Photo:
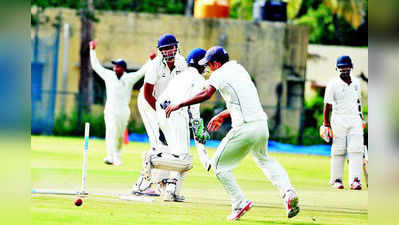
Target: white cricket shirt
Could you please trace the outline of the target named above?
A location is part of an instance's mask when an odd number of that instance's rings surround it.
[[[153,96],[157,99],[162,93],[168,85],[170,80],[175,76],[185,70],[187,67],[184,57],[177,53],[175,57],[175,67],[171,72],[167,64],[163,60],[161,55],[159,55],[153,59],[151,65],[145,75],[144,82],[154,85]]]
[[[95,50],[90,50],[90,59],[91,65],[94,71],[104,80],[106,89],[106,102],[104,112],[117,112],[123,110],[129,110],[130,113],[129,104],[130,102],[132,89],[134,84],[143,77],[145,72],[148,65],[148,61],[139,71],[130,73],[124,73],[119,80],[114,71],[104,68],[99,62],[96,56]]]
[[[206,88],[207,84],[203,76],[199,73],[197,69],[189,66],[186,70],[176,76],[170,81],[168,86],[159,98],[156,104],[161,104],[165,101],[169,101],[173,104],[177,104],[182,102],[193,97],[200,92]],[[199,112],[199,108],[200,104],[196,104],[189,107],[194,119],[200,117]]]
[[[219,90],[226,103],[227,108],[230,113],[232,121],[232,127],[237,127],[243,123],[261,120],[267,120],[267,116],[263,109],[255,86],[251,80],[250,76],[243,66],[234,61],[229,61],[212,73],[208,81],[209,84]]]
[[[338,76],[329,82],[326,89],[324,99],[324,103],[332,104],[332,111],[333,115],[342,115],[355,116],[359,116],[359,113],[357,100],[361,98],[361,91],[360,80],[351,76],[351,81],[350,86],[346,83]]]

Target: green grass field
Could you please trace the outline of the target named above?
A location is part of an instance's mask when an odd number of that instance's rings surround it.
[[[74,206],[75,196],[32,195],[32,224],[43,225],[125,225],[129,224],[136,225],[147,224],[194,225],[209,224],[213,225],[232,224],[224,218],[232,212],[229,198],[217,180],[213,172],[207,173],[202,167],[194,149],[191,149],[195,160],[194,167],[187,175],[183,189],[183,195],[187,198],[184,203],[163,202],[161,198],[152,203],[121,200],[115,197],[99,195],[88,195],[81,207]],[[281,199],[277,190],[266,178],[250,156],[246,157],[235,171],[236,178],[247,198],[254,202],[254,206],[237,224],[295,224],[299,225],[312,224],[351,224],[355,225],[368,224],[368,190],[356,191],[350,191],[345,181],[345,190],[335,190],[329,187],[328,183],[329,175],[329,158],[316,156],[283,154],[271,153],[286,169],[297,192],[300,199],[301,212],[294,219],[287,219]],[[31,178],[32,188],[39,188],[78,191],[80,187],[82,160],[83,138],[32,136],[31,143],[32,152],[31,171]],[[94,193],[110,193],[128,194],[139,175],[141,167],[141,154],[149,148],[149,144],[139,143],[130,143],[124,147],[123,158],[123,165],[119,167],[108,166],[103,163],[105,152],[105,140],[89,140],[89,152],[87,186],[87,191]],[[208,149],[210,156],[214,153],[215,149]]]

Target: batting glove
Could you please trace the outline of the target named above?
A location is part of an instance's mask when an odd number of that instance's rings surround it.
[[[333,137],[333,133],[331,128],[323,125],[320,127],[319,134],[320,132],[320,137],[325,141],[328,143],[330,142],[330,141]]]
[[[209,134],[206,130],[204,126],[203,120],[201,118],[199,119],[194,119],[191,121],[191,125],[193,130],[195,140],[199,142],[200,143],[205,144],[206,140],[210,139],[210,135]]]

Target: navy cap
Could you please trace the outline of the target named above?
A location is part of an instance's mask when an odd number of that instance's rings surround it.
[[[164,34],[166,35],[162,35],[159,39],[158,42],[158,46],[156,47],[160,48],[178,44],[178,42],[173,34]]]
[[[335,66],[340,67],[353,67],[352,61],[350,57],[345,55],[343,56],[338,57],[337,61],[337,65]]]
[[[126,71],[127,66],[126,62],[122,59],[116,59],[118,60],[114,60],[113,59],[112,64],[122,66]]]
[[[198,48],[194,48],[194,49],[190,51],[190,52],[186,58],[187,65],[188,64],[198,64],[198,61],[202,59],[206,55],[206,51],[204,49]]]
[[[227,52],[223,47],[219,46],[214,46],[207,50],[205,57],[199,61],[198,65],[205,65],[209,62],[218,61],[218,62],[227,61],[229,60],[229,56]]]

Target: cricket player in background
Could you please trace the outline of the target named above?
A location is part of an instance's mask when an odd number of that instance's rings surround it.
[[[138,98],[138,108],[148,135],[151,148],[147,152],[143,154],[143,169],[136,183],[133,188],[132,193],[138,195],[159,196],[160,194],[158,190],[152,189],[152,184],[158,184],[164,179],[168,178],[169,172],[156,169],[151,173],[151,177],[147,174],[145,172],[144,168],[146,168],[145,161],[146,155],[158,150],[167,150],[167,147],[161,142],[158,122],[155,105],[157,99],[163,92],[172,78],[187,68],[187,65],[184,58],[178,51],[178,42],[173,34],[165,34],[159,38],[157,46],[159,53],[156,58],[152,61],[145,75],[144,84],[140,91]]]
[[[363,131],[364,127],[361,102],[361,88],[359,79],[354,78],[350,74],[353,67],[352,61],[349,56],[342,56],[337,59],[337,70],[340,74],[329,82],[325,92],[324,103],[324,121],[319,134],[327,141],[332,138],[331,157],[331,165],[330,184],[337,189],[343,189],[343,176],[346,153],[348,153],[349,163],[349,181],[350,189],[355,190],[361,190],[362,165],[363,155]],[[331,124],[330,121],[330,114],[331,116]]]
[[[177,110],[183,107],[188,106],[202,102],[210,98],[218,89],[226,102],[227,109],[212,118],[207,127],[211,131],[216,131],[221,125],[224,119],[231,117],[232,123],[232,128],[228,133],[219,146],[211,161],[213,167],[217,177],[230,197],[232,202],[232,214],[226,218],[229,220],[237,220],[242,216],[253,206],[252,202],[246,199],[236,181],[233,174],[233,170],[250,151],[254,157],[255,161],[267,177],[279,190],[286,208],[288,219],[295,216],[299,213],[298,199],[294,189],[284,168],[275,160],[268,155],[267,150],[267,144],[269,136],[267,116],[263,109],[258,96],[257,90],[245,68],[235,61],[229,61],[229,57],[227,52],[223,47],[215,46],[208,50],[205,57],[199,61],[200,65],[208,65],[212,73],[208,81],[208,87],[203,91],[188,100],[168,106],[166,110],[166,116],[168,117]]]
[[[130,115],[130,110],[129,105],[131,98],[132,89],[134,84],[143,77],[148,65],[148,61],[138,72],[126,73],[127,65],[123,59],[119,59],[111,62],[114,64],[113,70],[109,70],[103,67],[98,61],[95,50],[97,43],[96,41],[90,41],[90,60],[93,70],[104,80],[106,89],[106,102],[104,112],[104,117],[106,128],[106,137],[107,155],[104,161],[106,164],[119,166],[122,163],[121,158],[121,153],[123,134],[127,126]]]
[[[198,65],[198,61],[205,56],[206,51],[199,48],[194,48],[187,56],[186,61],[189,67],[183,72],[175,76],[170,82],[168,86],[163,93],[157,100],[156,105],[159,124],[165,135],[168,146],[168,152],[176,157],[162,157],[157,160],[162,160],[166,167],[168,164],[172,166],[176,164],[176,158],[180,159],[183,165],[188,167],[188,169],[192,169],[192,157],[189,152],[190,148],[190,122],[192,127],[196,141],[197,150],[201,161],[208,172],[210,168],[209,161],[204,145],[206,138],[210,136],[204,128],[203,122],[200,116],[200,105],[198,104],[182,108],[174,113],[168,118],[165,117],[165,109],[170,104],[178,103],[193,96],[206,88],[206,83],[204,78],[201,74],[205,71],[205,66]],[[164,195],[164,201],[174,201],[179,202],[184,201],[184,197],[180,195],[185,176],[188,171],[177,171],[187,168],[181,168],[177,167],[175,172],[171,170]]]

